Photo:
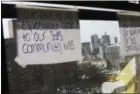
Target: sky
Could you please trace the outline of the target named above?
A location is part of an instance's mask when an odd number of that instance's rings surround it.
[[[90,42],[90,39],[91,35],[96,34],[97,34],[99,38],[103,35],[105,34],[105,31],[109,36],[110,34],[111,39],[111,43],[114,43],[114,37],[118,37],[118,40],[120,40],[119,37],[120,39],[119,30],[118,21],[111,21],[95,20],[80,20],[80,28],[81,42]],[[8,22],[12,19],[4,19],[3,21],[4,37],[5,38],[9,38],[9,34],[8,31],[9,33]]]

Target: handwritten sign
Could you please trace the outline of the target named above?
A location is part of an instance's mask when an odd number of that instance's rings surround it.
[[[48,20],[37,19],[33,20],[27,19],[23,20],[19,20],[15,22],[16,24],[16,32],[18,57],[22,62],[19,63],[26,65],[27,64],[46,64],[59,63],[73,61],[77,61],[81,59],[81,48],[80,37],[79,22],[78,18],[77,20],[73,19],[63,19],[64,16],[67,16],[60,13],[63,13],[63,11],[59,11],[59,13],[62,14],[58,17],[62,19],[55,19],[51,18],[51,20],[47,19]]]
[[[120,15],[119,18],[120,30],[121,46],[121,54],[122,56],[129,55],[140,54],[140,17],[136,16],[137,17],[129,16],[124,16]]]

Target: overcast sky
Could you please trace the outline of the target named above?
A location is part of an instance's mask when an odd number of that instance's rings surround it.
[[[119,32],[118,21],[105,21],[101,20],[103,21],[99,20],[80,20],[80,30],[81,38],[81,42],[90,42],[90,39],[91,35],[96,34],[99,36],[97,37],[102,37],[100,36],[104,35],[105,31],[109,36],[110,34],[111,39],[111,43],[114,43],[114,37],[118,37],[119,39]],[[3,27],[4,31],[4,38],[8,38],[9,37],[8,30],[9,30],[8,25],[8,21],[11,19],[7,19],[3,20],[3,24],[5,26]]]

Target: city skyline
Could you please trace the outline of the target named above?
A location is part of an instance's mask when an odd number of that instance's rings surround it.
[[[106,31],[106,34],[110,36],[110,38],[111,44],[112,44],[116,43],[114,41],[114,37],[117,37],[118,38],[118,42],[120,42],[120,36],[119,29],[119,25],[118,21],[111,21],[95,20],[80,20],[80,26],[81,40],[82,44],[84,42],[91,42],[91,36],[94,35],[98,35],[98,38],[101,38],[105,33]]]

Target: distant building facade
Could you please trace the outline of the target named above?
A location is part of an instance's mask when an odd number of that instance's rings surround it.
[[[91,38],[92,51],[93,54],[98,54],[99,52],[99,46],[100,44],[99,39],[97,35],[92,35]]]
[[[106,46],[105,49],[105,56],[108,61],[115,67],[115,69],[119,70],[120,68],[120,46]]]
[[[86,42],[82,43],[82,55],[85,56],[92,54],[91,53],[91,47],[90,42]]]
[[[99,52],[97,56],[101,59],[103,59],[104,58],[103,53],[103,47],[101,46],[99,46]]]
[[[101,39],[101,43],[103,46],[110,45],[111,44],[110,40],[110,36],[105,33],[105,35],[103,35]]]
[[[118,42],[118,38],[116,37],[114,37],[114,43],[117,44]]]

